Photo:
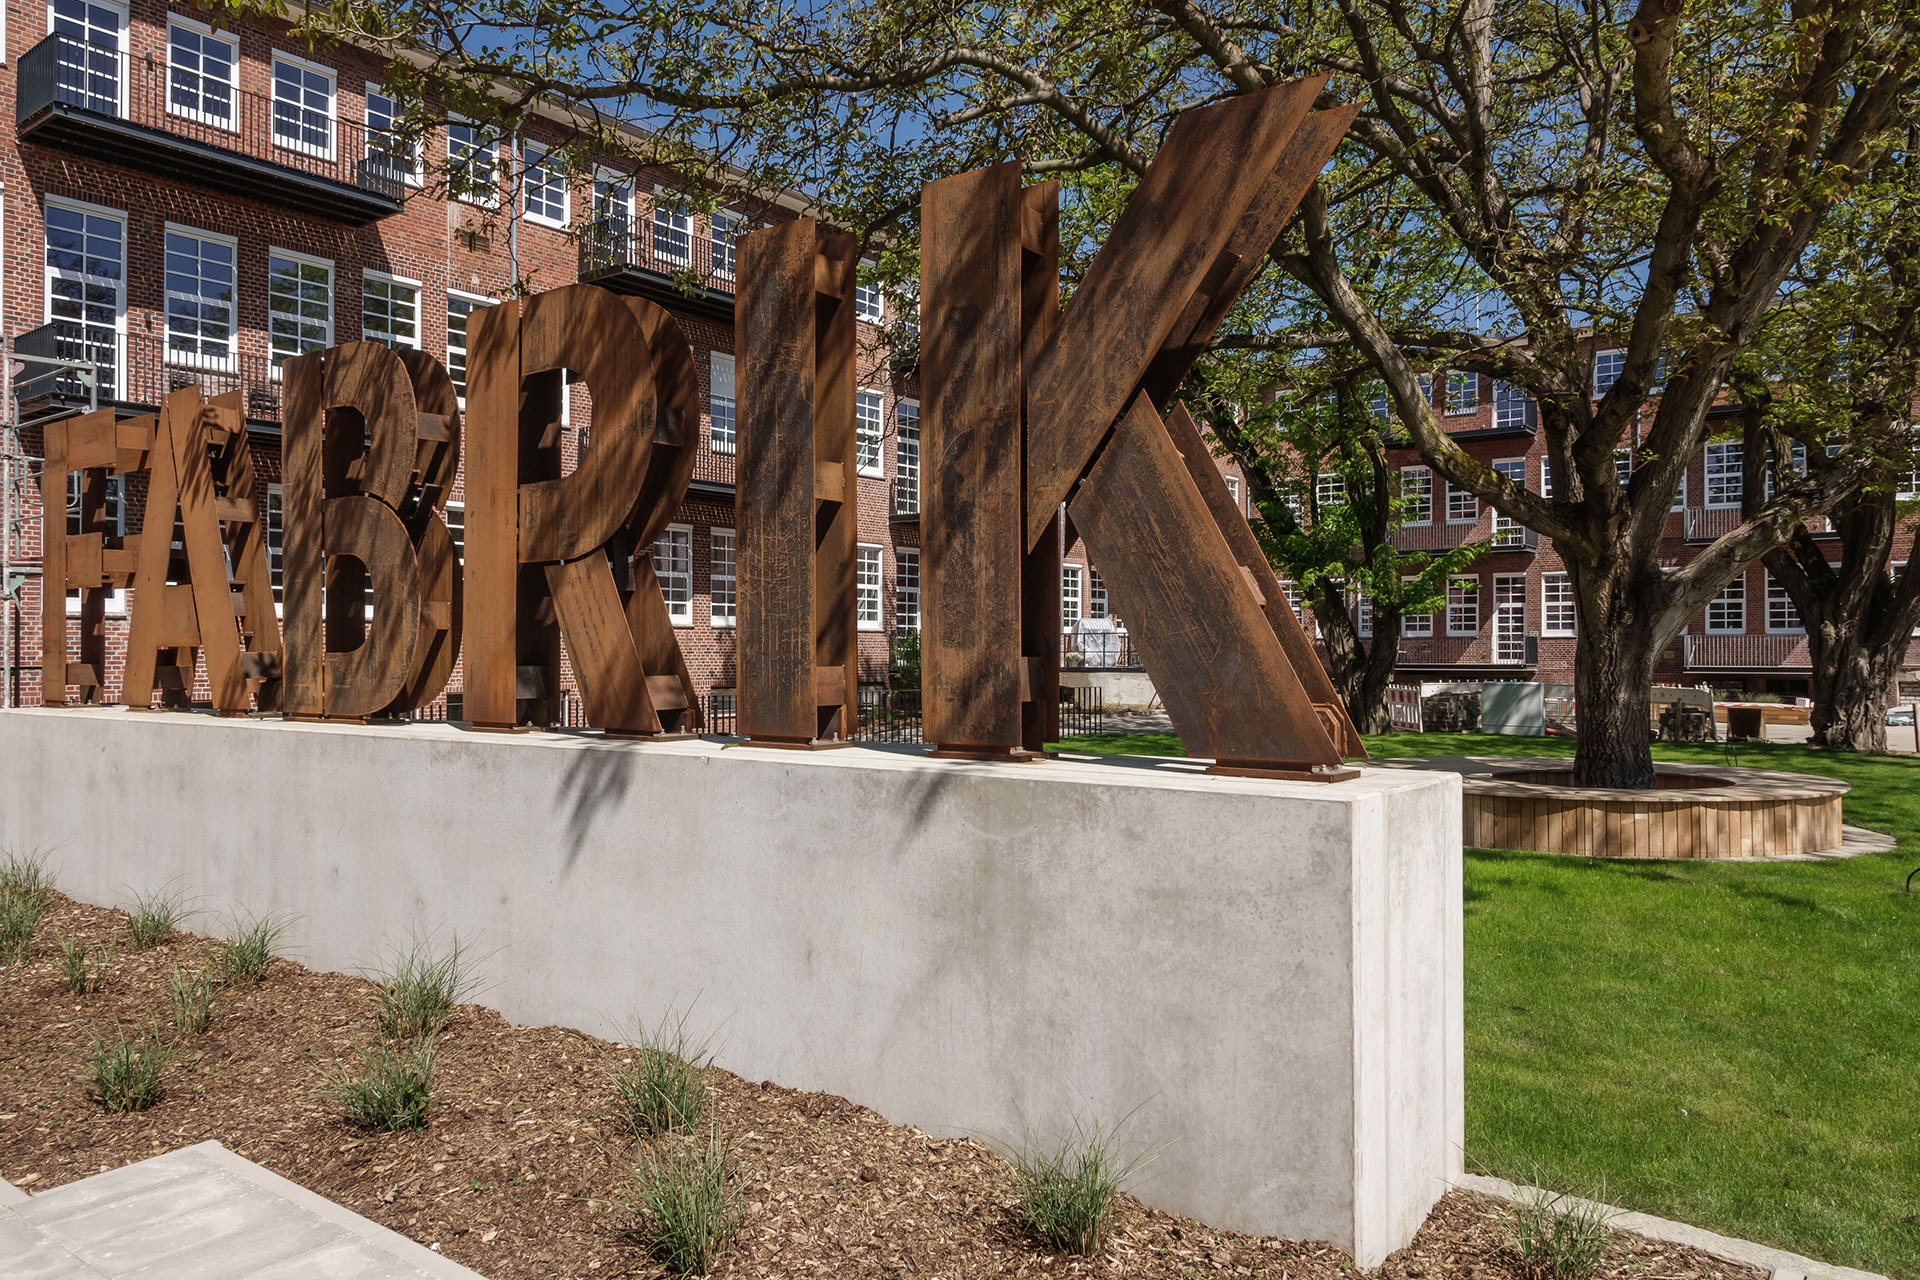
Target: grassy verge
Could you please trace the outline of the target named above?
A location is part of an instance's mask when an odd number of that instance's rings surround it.
[[[1668,863],[1600,861],[1506,851],[1470,850],[1465,877],[1468,1152],[1469,1167],[1559,1189],[1583,1191],[1602,1186],[1614,1203],[1910,1280],[1920,1276],[1920,897],[1902,893],[1902,880],[1920,861],[1920,759],[1841,756],[1798,745],[1743,746],[1739,764],[1838,777],[1851,783],[1847,821],[1897,836],[1899,850],[1835,863]],[[1367,740],[1375,757],[1429,754],[1572,754],[1571,741],[1464,735],[1387,734]],[[1172,735],[1111,735],[1062,743],[1065,750],[1179,755]],[[1722,747],[1659,744],[1659,759],[1726,763]]]

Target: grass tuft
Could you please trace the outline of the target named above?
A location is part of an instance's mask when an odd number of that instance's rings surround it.
[[[651,1252],[674,1276],[705,1276],[723,1257],[745,1218],[744,1198],[730,1172],[734,1145],[723,1139],[717,1129],[710,1129],[704,1143],[696,1139],[667,1139],[641,1151],[638,1159],[629,1165],[633,1196],[625,1207],[644,1218]]]
[[[1098,1253],[1109,1237],[1114,1222],[1114,1199],[1123,1182],[1152,1159],[1155,1151],[1122,1160],[1116,1137],[1126,1118],[1110,1129],[1095,1121],[1089,1128],[1076,1125],[1074,1133],[1052,1148],[1030,1144],[1013,1162],[1021,1208],[1044,1248],[1084,1257]]]
[[[181,1031],[191,1034],[204,1034],[209,1030],[216,1013],[214,976],[205,969],[186,974],[176,966],[171,971],[168,988],[168,1005],[173,1025]]]
[[[163,1072],[174,1050],[161,1036],[156,1026],[131,1040],[118,1028],[113,1043],[96,1037],[93,1043],[93,1094],[108,1112],[118,1114],[146,1110],[160,1100],[163,1094]]]
[[[163,944],[171,939],[187,915],[183,901],[178,894],[157,890],[136,897],[134,906],[129,915],[128,924],[134,949],[142,950]]]
[[[1524,1280],[1589,1280],[1596,1274],[1610,1233],[1603,1207],[1535,1188],[1512,1205],[1512,1218],[1507,1228]]]
[[[113,948],[109,945],[97,949],[83,943],[75,944],[63,940],[59,944],[62,954],[65,980],[71,993],[77,995],[97,993],[103,989],[108,970],[113,959]]]
[[[377,979],[379,987],[377,1016],[382,1035],[392,1041],[416,1040],[436,1036],[451,1017],[454,1007],[473,992],[476,986],[467,952],[457,934],[444,949],[435,947],[430,940],[420,940],[395,955],[388,971]]]
[[[46,907],[46,900],[38,894],[19,891],[9,887],[0,887],[0,964],[25,963],[28,957],[31,938]]]
[[[322,1096],[345,1111],[350,1122],[366,1130],[382,1132],[426,1128],[431,1097],[431,1082],[435,1061],[435,1049],[431,1040],[423,1040],[401,1050],[382,1045],[360,1051],[358,1064],[326,1072]]]
[[[224,985],[235,987],[253,984],[261,980],[278,953],[277,948],[291,921],[278,915],[256,916],[235,917],[230,927],[228,935],[218,946],[215,961],[218,977]]]
[[[48,856],[44,851],[24,854],[9,850],[0,854],[0,894],[24,895],[39,900],[43,907],[49,904],[54,890],[53,878],[47,866]]]
[[[691,1009],[675,1018],[671,1008],[656,1027],[629,1036],[633,1056],[609,1069],[620,1118],[642,1139],[662,1134],[691,1132],[701,1121],[707,1096],[706,1069],[712,1062],[711,1034],[695,1038],[687,1027]]]

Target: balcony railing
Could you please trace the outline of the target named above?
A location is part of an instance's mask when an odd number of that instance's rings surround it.
[[[1740,507],[1687,506],[1684,513],[1684,540],[1690,543],[1704,544],[1709,543],[1738,527],[1744,521]],[[1815,515],[1808,518],[1805,523],[1809,533],[1815,537],[1829,536],[1834,532],[1827,517]]]
[[[1703,634],[1685,636],[1684,656],[1685,668],[1690,671],[1811,671],[1811,661],[1807,637],[1803,635],[1737,634],[1720,635]]]
[[[1144,660],[1128,632],[1107,627],[1078,626],[1062,634],[1061,663],[1063,669],[1144,671]]]
[[[16,119],[21,139],[347,222],[364,224],[400,211],[405,194],[406,147],[395,138],[325,110],[238,89],[232,82],[168,65],[149,56],[141,59],[56,31],[20,57]]]
[[[266,354],[235,352],[217,358],[169,349],[166,337],[134,333],[105,338],[97,332],[82,332],[78,326],[55,322],[20,335],[14,342],[21,353],[94,363],[99,381],[99,403],[152,409],[171,391],[197,384],[209,398],[236,390],[244,392],[244,413],[250,420],[276,422],[280,419],[280,383]],[[45,401],[71,408],[85,407],[88,392],[74,372],[39,372],[30,365],[14,385],[23,408]]]
[[[718,242],[696,228],[620,218],[599,218],[582,226],[579,235],[580,278],[623,292],[646,296],[670,307],[682,307],[732,320],[735,286],[731,243]]]

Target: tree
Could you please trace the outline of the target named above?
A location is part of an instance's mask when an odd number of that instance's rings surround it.
[[[1269,311],[1219,341],[1246,349],[1352,348],[1378,374],[1423,457],[1443,479],[1554,540],[1578,599],[1578,779],[1583,785],[1652,786],[1648,699],[1655,655],[1730,577],[1783,541],[1802,514],[1831,506],[1873,463],[1849,455],[1780,491],[1686,565],[1664,574],[1657,557],[1670,504],[1737,355],[1749,346],[1821,224],[1899,137],[1896,120],[1915,92],[1920,16],[1909,0],[1808,0],[1791,8],[1644,0],[1630,15],[1607,0],[1462,1],[1352,0],[1284,13],[1250,0],[1148,0],[1146,7],[1091,1],[1023,11],[884,0],[857,6],[766,7],[743,0],[509,0],[339,0],[314,12],[311,28],[389,50],[408,78],[442,84],[506,118],[557,102],[597,129],[594,145],[627,145],[609,119],[641,120],[652,153],[667,139],[701,191],[807,188],[835,222],[912,239],[920,181],[1013,156],[1029,171],[1066,178],[1068,278],[1180,109],[1311,74],[1328,74],[1325,101],[1362,105],[1347,142],[1269,255],[1277,271]],[[1474,460],[1449,438],[1420,394],[1419,370],[1444,365],[1516,383],[1535,399],[1556,482],[1548,499]],[[1387,255],[1421,287],[1378,296],[1357,287],[1353,264]],[[1616,378],[1595,398],[1592,337],[1624,349]],[[1635,463],[1623,484],[1614,457],[1624,443]]]

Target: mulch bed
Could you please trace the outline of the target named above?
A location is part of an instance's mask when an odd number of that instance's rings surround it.
[[[603,1201],[622,1195],[633,1142],[613,1117],[607,1070],[623,1049],[565,1028],[514,1028],[488,1008],[464,1005],[441,1037],[431,1123],[425,1131],[370,1136],[355,1129],[315,1094],[321,1074],[374,1040],[371,983],[278,960],[263,983],[233,994],[206,1036],[182,1036],[161,1101],[147,1112],[110,1117],[91,1099],[87,1074],[93,1036],[164,1020],[168,971],[207,963],[208,940],[185,935],[152,950],[132,951],[123,913],[57,899],[40,922],[29,963],[0,971],[0,1176],[32,1193],[208,1138],[496,1280],[657,1275],[634,1216]],[[716,1277],[1243,1276],[1330,1280],[1354,1274],[1350,1260],[1332,1248],[1218,1231],[1123,1199],[1111,1243],[1093,1260],[1050,1255],[1036,1244],[1018,1215],[1009,1166],[979,1141],[938,1139],[835,1096],[803,1092],[711,1071],[711,1114],[740,1145],[736,1165],[750,1206],[742,1233]],[[1437,1206],[1415,1241],[1376,1273],[1385,1277],[1517,1280],[1522,1272],[1506,1244],[1504,1206],[1472,1195],[1451,1194]],[[1619,1235],[1600,1273],[1606,1280],[1755,1280],[1763,1274],[1686,1249]],[[66,990],[57,941],[112,943],[117,950],[104,991],[79,997]]]

